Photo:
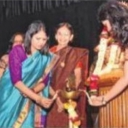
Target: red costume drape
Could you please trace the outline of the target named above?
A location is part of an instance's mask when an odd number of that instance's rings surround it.
[[[87,89],[86,88],[84,84],[87,76],[88,66],[88,51],[87,49],[77,48],[72,47],[68,46],[58,51],[56,51],[56,47],[55,45],[52,49],[51,47],[51,51],[60,56],[59,61],[58,61],[56,66],[55,66],[53,71],[52,74],[51,86],[52,86],[54,90],[63,89],[66,85],[66,79],[72,74],[73,74],[75,68],[81,67],[82,69],[82,81],[79,86],[79,88]],[[49,112],[47,120],[47,128],[67,128],[68,126],[68,114],[64,111],[60,113],[58,113],[57,108],[56,102],[51,108],[51,109]],[[80,93],[82,94],[81,95],[77,101],[77,111],[82,122],[81,127],[81,128],[85,128],[86,126],[86,98],[85,94]],[[65,102],[65,100],[61,97],[60,97],[63,102]]]

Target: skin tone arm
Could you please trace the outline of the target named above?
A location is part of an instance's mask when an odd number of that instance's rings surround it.
[[[63,103],[61,101],[59,96],[57,95],[56,101],[58,108],[57,107],[58,111],[58,112],[62,112],[64,110]],[[56,92],[58,95],[59,91],[55,92],[51,86],[50,88],[50,94],[51,96],[55,96]]]
[[[43,89],[45,86],[45,84],[41,81],[39,81],[34,87],[32,90],[36,93],[38,93],[43,90]],[[51,96],[54,96],[56,93],[50,85],[49,91]]]
[[[45,86],[45,85],[41,80],[40,82],[36,84],[32,90],[36,93],[38,93],[43,90],[43,89]],[[58,92],[55,92],[51,86],[49,88],[50,95],[52,96],[51,100],[55,100],[57,98],[58,94]],[[44,97],[44,99],[48,100],[47,99],[49,98]]]
[[[32,90],[25,86],[23,82],[22,81],[18,81],[15,85],[15,86],[20,92],[24,94],[28,97],[33,100],[38,104],[46,108],[49,108],[53,101],[54,100],[43,98],[45,97],[42,97],[32,91]]]
[[[126,61],[124,65],[124,74],[116,83],[113,87],[104,97],[106,101],[108,101],[116,96],[125,89],[128,84],[128,61]]]
[[[74,71],[75,76],[75,80],[76,88],[77,89],[82,80],[81,69],[82,68],[76,68]]]
[[[35,93],[38,93],[42,90],[44,90],[42,89],[46,86],[45,85],[43,82],[39,81],[32,89]]]
[[[119,79],[109,92],[103,96],[96,97],[92,97],[92,102],[93,104],[91,105],[98,106],[103,105],[102,100],[103,102],[103,98],[104,96],[104,101],[108,102],[109,101],[120,93],[125,89],[128,84],[128,49],[126,49],[125,54],[125,58],[126,60],[124,64],[124,72],[123,76]]]
[[[54,100],[56,99],[57,102],[56,102],[58,106],[58,112],[64,111],[63,110],[63,104],[58,96],[58,92],[55,92],[51,86],[50,85],[49,92],[50,90],[50,94],[53,98],[51,99]],[[45,86],[44,83],[39,82],[33,89],[35,93],[37,93],[41,91],[44,87]]]
[[[0,68],[0,78],[1,78],[5,70],[3,69],[5,68]]]
[[[3,55],[0,60],[0,78],[1,78],[8,64],[8,55]]]

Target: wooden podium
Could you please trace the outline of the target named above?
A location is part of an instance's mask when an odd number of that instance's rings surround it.
[[[121,94],[112,100],[104,106],[102,107],[100,107],[99,112],[99,128],[128,128],[128,88],[126,88]],[[110,75],[109,79],[109,81],[107,76],[102,79],[100,83],[99,81],[99,95],[103,95],[103,94],[107,93],[107,92],[119,78],[115,77],[113,77],[114,75]],[[117,71],[119,72],[115,71],[115,74],[117,77],[117,73],[121,75],[122,75],[123,72]]]

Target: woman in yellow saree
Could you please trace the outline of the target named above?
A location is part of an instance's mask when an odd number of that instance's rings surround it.
[[[39,127],[41,128],[45,127],[46,114],[47,114],[45,110],[50,107],[50,106],[53,102],[55,98],[54,99],[50,99],[48,98],[49,94],[50,72],[56,61],[56,57],[52,54],[48,52],[47,40],[47,36],[46,31],[44,24],[40,21],[36,21],[31,24],[30,25],[25,35],[24,46],[20,45],[16,45],[11,51],[9,54],[9,66],[4,73],[0,81],[0,127],[3,128],[22,128],[32,128]],[[36,107],[37,105],[41,107],[40,108]],[[37,94],[40,93],[41,95]]]

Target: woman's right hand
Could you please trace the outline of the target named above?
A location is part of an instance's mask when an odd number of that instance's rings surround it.
[[[45,108],[48,108],[52,105],[53,101],[54,100],[44,97],[40,97],[40,99],[35,102]]]
[[[104,100],[104,96],[91,96],[90,99],[89,104],[93,106],[101,106],[106,104],[106,101]]]
[[[41,105],[45,108],[49,108],[56,99],[58,95],[58,93],[57,91],[51,99],[50,98],[42,97],[41,100]]]

